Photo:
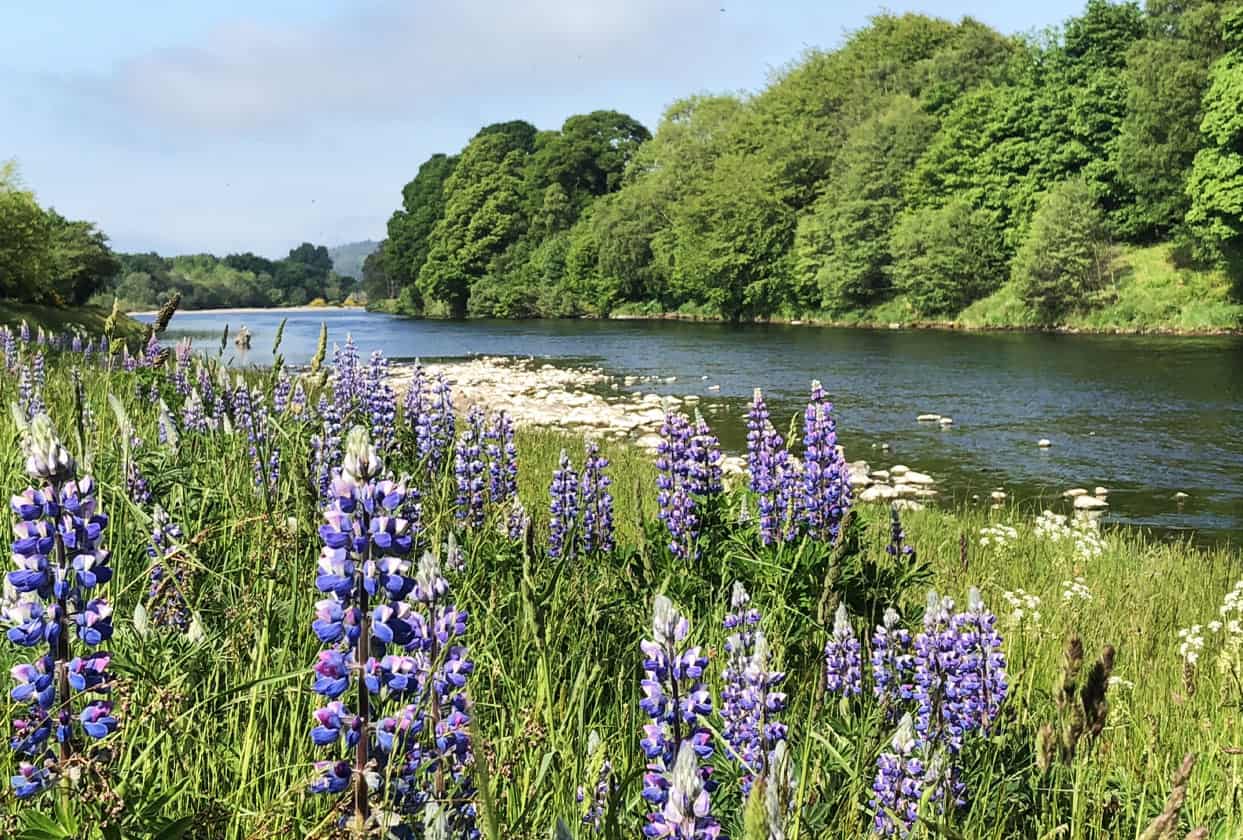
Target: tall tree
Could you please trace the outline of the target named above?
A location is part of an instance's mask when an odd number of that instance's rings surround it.
[[[67,220],[53,209],[47,212],[50,241],[50,263],[52,282],[60,298],[71,305],[84,305],[95,292],[110,284],[120,270],[120,262],[107,244],[107,238],[92,222]]]
[[[412,287],[428,253],[428,239],[435,225],[443,215],[445,201],[444,186],[458,161],[458,157],[435,154],[420,166],[417,175],[402,189],[403,206],[389,219],[387,244],[383,250],[384,272],[398,288]]]

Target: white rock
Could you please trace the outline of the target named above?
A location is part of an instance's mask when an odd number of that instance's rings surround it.
[[[674,384],[677,380],[677,376],[669,376],[664,379],[665,384]]]
[[[636,440],[636,444],[640,447],[655,450],[662,443],[662,438],[657,434],[647,434],[640,437]]]
[[[949,417],[942,417],[938,422],[941,427],[945,428],[953,425],[953,418]]]
[[[908,467],[902,464],[898,464],[891,467],[889,471],[890,475],[895,478],[900,478],[910,471]]]
[[[1075,498],[1081,496],[1087,495],[1087,490],[1083,488],[1072,488],[1063,492],[1062,495],[1065,498]]]
[[[1042,438],[1037,442],[1037,446],[1041,448],[1048,448],[1052,446],[1052,442],[1046,438]]]
[[[888,443],[881,443],[880,447],[882,451],[888,451],[890,448],[890,444]]]
[[[990,493],[990,499],[994,502],[999,503],[1004,502],[1007,498],[1007,494],[1003,491],[994,491]]]
[[[1109,490],[1102,486],[1098,486],[1094,488],[1093,494],[1098,497],[1108,496]]]
[[[870,473],[871,478],[877,481],[888,481],[890,477],[890,472],[886,470],[875,470]]]
[[[892,489],[899,498],[916,498],[920,493],[922,488],[915,485],[903,483],[899,483],[894,485]]]
[[[870,487],[863,491],[859,496],[860,501],[866,503],[870,503],[886,501],[890,501],[898,497],[895,488],[885,485],[878,484]]]
[[[721,386],[718,384],[712,384],[707,386],[707,390],[712,391],[720,391]]]
[[[1109,506],[1108,502],[1102,499],[1092,496],[1082,495],[1074,498],[1074,508],[1077,510],[1101,510]]]
[[[939,422],[942,418],[937,414],[927,413],[925,414],[919,414],[916,418],[918,422]]]
[[[849,473],[849,479],[850,483],[853,488],[863,488],[871,486],[874,482],[866,472],[855,472],[853,471]]]
[[[1190,494],[1181,491],[1174,493],[1173,498],[1177,501],[1183,501],[1191,497],[1188,495]]]
[[[929,475],[911,470],[909,470],[900,477],[903,483],[918,485],[932,485],[936,483],[935,479]]]

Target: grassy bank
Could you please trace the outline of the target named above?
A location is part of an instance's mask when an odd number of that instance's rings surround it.
[[[33,331],[41,326],[47,332],[62,332],[81,331],[91,335],[101,335],[104,330],[104,324],[110,313],[110,309],[89,305],[70,307],[55,307],[3,299],[0,303],[0,325],[17,329],[24,319]],[[129,341],[141,340],[146,334],[146,326],[122,313],[116,320],[116,335]]]
[[[878,754],[890,749],[894,724],[872,698],[869,676],[862,697],[820,696],[820,678],[833,603],[846,603],[867,657],[869,629],[891,605],[917,630],[928,586],[964,604],[969,586],[979,587],[1003,634],[1010,690],[990,731],[969,735],[954,763],[965,786],[964,804],[943,815],[928,801],[912,837],[1136,838],[1164,806],[1171,774],[1188,751],[1198,754],[1178,826],[1206,825],[1220,839],[1243,831],[1243,695],[1238,682],[1241,634],[1208,632],[1196,666],[1179,657],[1179,628],[1209,624],[1239,573],[1238,553],[1148,542],[1132,531],[1090,533],[1034,524],[1030,513],[925,511],[903,517],[913,555],[887,552],[891,521],[883,508],[860,509],[837,547],[809,537],[771,548],[759,544],[754,518],[738,523],[741,490],[702,498],[699,559],[676,559],[656,513],[655,470],[647,455],[630,447],[608,444],[617,548],[572,559],[549,555],[549,481],[563,449],[582,467],[582,441],[548,431],[519,432],[519,492],[533,523],[529,538],[509,539],[503,529],[510,508],[489,508],[482,526],[464,527],[455,517],[453,470],[427,471],[408,419],[399,413],[397,442],[381,453],[389,470],[410,474],[421,495],[417,544],[445,556],[450,532],[465,550],[463,570],[446,572],[453,599],[468,612],[470,751],[465,769],[483,837],[544,839],[561,820],[569,837],[640,837],[649,807],[642,798],[641,639],[650,638],[653,596],[664,591],[690,618],[690,637],[710,660],[704,676],[715,710],[704,717],[716,750],[712,808],[731,838],[768,837],[743,828],[739,765],[722,739],[720,704],[727,632],[722,627],[733,580],[745,582],[784,680],[788,742],[795,766],[792,807],[783,816],[787,838],[866,837],[872,824],[871,795]],[[4,836],[51,837],[329,837],[350,806],[343,795],[308,795],[317,760],[347,754],[343,747],[316,748],[309,735],[325,699],[312,692],[312,665],[323,646],[313,633],[321,517],[309,464],[319,420],[272,407],[275,382],[252,373],[255,407],[212,432],[181,428],[177,443],[160,444],[153,389],[181,419],[184,400],[171,370],[93,371],[84,377],[82,438],[67,357],[50,359],[44,401],[71,449],[88,455],[109,520],[103,537],[116,574],[104,588],[113,603],[112,667],[118,725],[57,813],[50,793],[23,803],[3,797]],[[1067,720],[1054,701],[1066,639],[1077,632],[1087,651],[1084,676],[1104,644],[1118,648],[1105,716],[1095,737],[1085,736],[1074,756],[1040,769],[1036,737],[1043,724]],[[156,626],[148,546],[157,503],[181,528],[162,564],[176,573],[194,632]],[[604,757],[614,770],[597,835],[581,822],[580,784],[591,798]],[[27,486],[17,446],[0,449],[0,483],[12,494]],[[252,445],[266,473],[274,451],[281,469],[270,489],[256,484]],[[142,444],[129,449],[108,395],[120,402]],[[1039,600],[1017,621],[1007,599],[1021,590]],[[0,402],[18,399],[17,375],[0,370]],[[32,652],[4,642],[0,666],[28,660]],[[979,529],[1001,523],[1016,530],[981,546]],[[0,438],[17,441],[14,420],[0,413]],[[322,386],[308,379],[306,405],[316,405]],[[389,711],[401,706],[386,694],[373,700]],[[139,473],[152,498],[133,492]],[[430,751],[431,720],[418,742]]]

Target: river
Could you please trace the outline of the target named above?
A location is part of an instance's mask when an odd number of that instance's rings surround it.
[[[1243,337],[1107,336],[727,325],[660,321],[415,321],[355,310],[178,313],[165,340],[192,335],[198,348],[214,348],[226,323],[234,330],[244,323],[254,334],[253,350],[239,355],[230,342],[223,356],[235,365],[268,364],[277,324],[288,317],[281,352],[289,364],[305,364],[314,353],[321,320],[328,324],[330,342],[342,342],[350,332],[364,354],[379,348],[392,360],[458,358],[475,354],[537,357],[559,365],[592,364],[619,375],[677,377],[672,384],[634,386],[645,392],[700,395],[703,405],[722,403],[728,410],[710,415],[726,447],[740,451],[744,443],[743,412],[754,387],[762,387],[781,427],[799,409],[811,379],[820,378],[836,405],[841,440],[850,459],[867,459],[876,469],[900,462],[938,477],[950,498],[967,502],[1000,486],[1022,504],[1065,507],[1060,493],[1070,487],[1109,487],[1111,507],[1105,521],[1149,527],[1164,537],[1189,534],[1199,541],[1238,543],[1243,532]],[[952,416],[954,425],[948,429],[915,420],[923,412]],[[1173,500],[1176,492],[1190,494],[1182,504]],[[1052,442],[1047,450],[1036,447],[1042,437]]]

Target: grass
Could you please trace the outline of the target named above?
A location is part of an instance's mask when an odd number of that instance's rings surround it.
[[[548,479],[563,448],[581,465],[582,442],[553,431],[520,432],[520,493],[535,524],[529,548],[503,538],[498,510],[483,529],[458,533],[468,557],[465,572],[451,578],[456,599],[470,611],[468,642],[476,670],[470,680],[481,828],[486,838],[547,838],[559,819],[579,838],[597,836],[580,826],[576,787],[593,783],[587,746],[594,731],[616,770],[617,786],[601,838],[641,837],[640,640],[649,635],[652,597],[665,591],[689,614],[693,638],[711,657],[707,680],[718,698],[725,632],[720,626],[733,579],[745,581],[787,676],[789,741],[799,771],[790,838],[868,837],[870,784],[892,729],[871,701],[817,700],[821,652],[826,636],[825,595],[848,602],[860,632],[889,603],[915,618],[929,585],[962,601],[972,585],[1001,616],[1012,691],[993,735],[972,739],[962,755],[968,806],[917,828],[914,837],[1135,839],[1164,806],[1171,774],[1187,751],[1198,754],[1180,824],[1208,826],[1214,838],[1236,838],[1243,829],[1243,730],[1238,655],[1211,638],[1196,669],[1187,673],[1177,652],[1179,628],[1208,622],[1240,573],[1237,551],[1151,542],[1135,531],[1106,531],[1099,557],[1035,534],[1032,511],[921,511],[902,519],[918,560],[888,556],[889,518],[881,508],[857,512],[857,547],[837,553],[815,542],[764,550],[750,526],[732,524],[740,499],[733,490],[694,563],[670,558],[656,513],[653,467],[647,454],[623,445],[608,444],[620,546],[613,554],[565,563],[547,558]],[[286,414],[274,418],[269,438],[280,444],[281,478],[271,499],[255,490],[245,434],[183,433],[177,450],[158,445],[152,386],[178,411],[179,400],[163,371],[92,372],[84,380],[85,437],[78,442],[69,356],[50,359],[44,399],[72,450],[88,453],[110,521],[105,535],[116,574],[107,589],[115,606],[112,651],[121,723],[88,779],[58,810],[51,798],[21,805],[8,794],[0,802],[4,837],[333,837],[336,798],[306,794],[315,761],[325,756],[307,737],[320,699],[310,691],[310,667],[321,645],[311,632],[319,518],[306,467],[313,425]],[[185,561],[195,572],[187,593],[205,634],[197,643],[178,632],[135,626],[135,610],[148,596],[150,505],[134,504],[125,490],[121,431],[106,398],[117,396],[144,442],[136,459],[157,500],[182,527]],[[1067,636],[1080,633],[1091,658],[1107,643],[1119,648],[1107,724],[1092,746],[1044,774],[1036,766],[1036,732],[1058,715],[1052,697]],[[453,528],[450,485],[423,474],[404,444],[385,454],[390,469],[413,472],[423,495],[423,545],[439,551]],[[743,837],[736,768],[719,752],[715,806],[730,837]],[[26,486],[13,419],[0,413],[0,481],[12,493]],[[1021,588],[1041,599],[1041,622],[1009,627],[1003,593]],[[1019,536],[1004,547],[977,545],[981,526],[1011,522]],[[1063,602],[1064,581],[1083,576],[1092,600]],[[119,814],[105,818],[99,797],[106,785],[124,803]],[[17,376],[0,371],[0,402],[17,399]],[[28,652],[4,643],[2,666]],[[254,371],[251,382],[270,392],[270,376]],[[177,818],[192,826],[177,835]]]
[[[0,327],[18,328],[24,319],[33,331],[41,326],[47,331],[59,333],[79,331],[94,335],[102,334],[105,321],[111,312],[110,308],[96,306],[58,307],[11,300],[0,300]],[[146,326],[126,315],[119,314],[116,320],[116,336],[131,342],[139,341],[146,336]]]

